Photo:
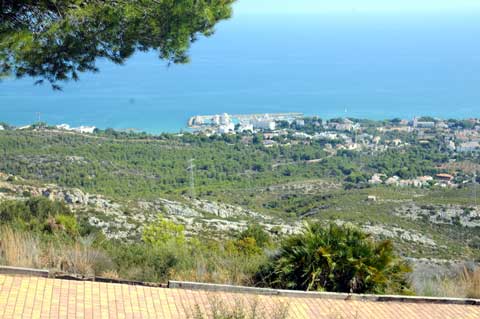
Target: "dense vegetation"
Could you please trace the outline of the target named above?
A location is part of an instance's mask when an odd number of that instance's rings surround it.
[[[303,290],[354,292],[390,292],[403,293],[406,285],[404,273],[409,270],[398,262],[390,242],[375,243],[359,230],[349,227],[331,226],[325,230],[320,224],[307,225],[303,234],[284,238],[273,238],[257,225],[252,225],[236,237],[221,243],[213,240],[207,241],[185,236],[183,227],[161,218],[144,228],[141,242],[128,243],[104,239],[101,232],[81,232],[82,226],[63,204],[43,198],[31,198],[25,202],[19,201],[8,201],[0,204],[0,262],[10,264],[25,257],[20,255],[28,249],[36,249],[35,264],[23,264],[22,266],[50,267],[57,270],[88,275],[119,276],[123,278],[159,282],[174,278],[182,279],[257,285],[266,283],[265,269],[274,269],[269,278],[271,286]],[[30,236],[28,242],[22,234]],[[58,260],[59,254],[65,257]],[[23,249],[14,249],[23,245]]]
[[[448,203],[466,205],[473,203],[473,190],[396,190],[380,187],[372,187],[366,182],[375,172],[409,178],[446,171],[440,167],[449,164],[450,155],[436,143],[422,144],[416,143],[413,137],[401,136],[411,144],[401,148],[372,153],[368,152],[339,151],[333,156],[325,152],[324,141],[312,141],[308,144],[294,143],[267,148],[248,135],[206,137],[189,134],[164,134],[157,136],[142,134],[118,132],[111,130],[99,131],[94,135],[80,135],[68,133],[58,133],[42,129],[33,131],[18,131],[8,130],[0,132],[0,171],[32,180],[57,184],[61,186],[78,187],[90,193],[106,195],[118,201],[153,199],[160,197],[184,200],[183,195],[190,195],[190,173],[187,169],[191,158],[195,158],[195,193],[196,197],[234,204],[288,219],[322,215],[329,219],[340,218],[362,223],[367,221],[386,222],[401,225],[406,229],[432,229],[432,224],[419,222],[411,223],[392,217],[391,211],[397,207],[395,200],[413,200],[420,205],[442,203],[448,196]],[[363,201],[370,194],[386,200],[374,206]],[[290,185],[300,185],[299,190],[288,190]],[[442,252],[446,257],[453,252],[447,252]],[[451,232],[450,237],[459,232]],[[306,162],[313,159],[320,161]],[[362,215],[354,214],[361,211]],[[465,159],[459,158],[459,163]],[[428,196],[423,198],[416,195]]]
[[[52,233],[60,230],[70,236],[76,236],[80,234],[76,220],[69,208],[63,202],[54,202],[42,197],[31,198],[26,201],[5,201],[0,204],[0,223],[13,225],[22,230],[35,232],[40,231]]]
[[[153,282],[164,282],[172,278],[187,278],[191,280],[199,279],[220,282],[247,283],[261,262],[265,260],[262,249],[269,238],[265,232],[260,245],[256,245],[254,236],[260,231],[254,227],[250,228],[244,233],[224,243],[213,240],[186,238],[183,227],[161,218],[145,228],[141,241],[129,242],[106,239],[101,231],[91,227],[84,219],[76,218],[64,204],[41,197],[21,201],[13,200],[0,203],[0,262],[4,263],[23,266],[46,268],[89,276],[94,275],[104,275]],[[35,254],[35,258],[26,259],[23,255]],[[18,260],[25,260],[19,264]]]
[[[95,136],[84,136],[37,131],[5,131],[0,134],[0,170],[26,178],[52,182],[62,185],[82,188],[88,191],[123,198],[153,197],[162,194],[176,195],[188,192],[189,181],[188,160],[195,159],[195,178],[199,196],[209,195],[225,188],[241,189],[266,186],[282,182],[320,178],[330,178],[342,182],[364,185],[370,176],[376,172],[408,178],[437,172],[437,166],[447,161],[447,156],[434,145],[416,146],[374,154],[343,151],[332,157],[327,154],[321,141],[313,141],[308,145],[302,144],[267,148],[260,144],[245,143],[241,136],[213,136],[209,138],[187,134],[179,136],[166,134],[155,137],[149,137],[141,134],[128,136],[102,133]],[[320,160],[312,163],[306,162],[313,159]]]

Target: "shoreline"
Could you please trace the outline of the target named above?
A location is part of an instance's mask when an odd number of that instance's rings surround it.
[[[100,130],[113,130],[116,132],[154,135],[192,133],[196,130],[188,126],[189,119],[199,116],[202,117],[206,115],[200,114],[187,117],[182,127],[172,128],[141,128],[137,126],[128,127],[105,126],[100,125],[98,126],[91,122],[73,122],[77,124],[71,125],[71,126],[80,127],[93,127]],[[360,117],[350,116],[343,114],[331,117],[323,117],[319,115],[305,113],[303,118],[314,118],[325,121],[328,121],[336,119],[349,119],[357,122],[368,121],[381,123],[382,122],[390,122],[394,120],[410,121],[414,118],[426,118],[433,119],[436,121],[447,121],[451,120],[460,121],[476,120],[480,119],[480,116],[462,117],[464,116],[452,117],[443,117],[428,115],[419,115],[412,118],[404,117],[391,117],[379,118],[374,116],[368,117]],[[20,122],[4,120],[0,119],[0,126],[9,126],[15,129],[22,129],[33,126],[38,123],[43,123],[50,127],[60,128],[58,127],[64,125],[70,126],[70,124],[65,121],[52,121]],[[273,115],[277,113],[262,113],[265,115]],[[247,116],[251,114],[243,114]]]

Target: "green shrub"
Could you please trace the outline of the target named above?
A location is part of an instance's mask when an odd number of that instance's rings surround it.
[[[249,237],[254,239],[258,247],[263,247],[267,246],[271,243],[271,239],[270,236],[260,225],[256,224],[250,224],[247,229],[240,233],[239,238],[241,240]]]
[[[46,223],[49,218],[54,217],[58,215],[73,216],[71,211],[64,203],[53,201],[43,197],[33,197],[35,198],[30,198],[25,201],[19,201],[11,200],[0,203],[0,223],[8,224],[9,223],[14,223],[18,226],[33,229],[37,229]]]
[[[171,221],[165,219],[161,216],[158,216],[156,221],[149,225],[145,227],[142,234],[142,238],[144,242],[153,246],[163,245],[172,240],[181,245],[185,243],[184,226],[182,225],[178,225]]]
[[[76,218],[74,216],[61,214],[56,216],[55,219],[56,224],[59,225],[61,230],[65,231],[65,233],[72,237],[76,237],[79,233],[79,229]]]
[[[404,275],[410,271],[409,267],[395,255],[391,241],[374,242],[368,235],[353,227],[332,225],[325,227],[319,224],[306,225],[301,234],[291,236],[284,241],[278,253],[272,257],[270,263],[260,272],[258,277],[262,284],[266,284],[278,288],[282,288],[313,291],[324,291],[362,293],[409,293],[408,285]]]
[[[245,238],[238,239],[233,242],[233,244],[235,248],[238,252],[247,255],[252,255],[259,254],[263,251],[261,249],[257,244],[255,238],[251,237],[243,237]]]
[[[168,280],[173,269],[178,266],[180,261],[176,247],[167,244],[160,247],[154,247],[141,243],[136,243],[126,244],[112,241],[108,243],[105,248],[109,253],[117,267],[117,271],[120,277],[130,279],[152,282],[164,282]]]

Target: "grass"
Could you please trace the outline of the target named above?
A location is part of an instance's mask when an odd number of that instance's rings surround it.
[[[7,226],[2,226],[0,229],[0,262],[6,265],[11,266],[29,267],[36,268],[41,268],[43,263],[41,256],[40,240],[34,235],[24,232],[18,232]]]
[[[455,274],[435,276],[431,278],[425,279],[420,283],[417,283],[416,294],[424,296],[457,298],[467,298],[480,299],[480,267],[476,267],[475,269],[469,269],[465,266],[463,269],[456,272]]]
[[[105,272],[107,273],[113,268],[113,264],[107,255],[102,252],[91,247],[91,244],[86,240],[70,243],[59,240],[42,241],[40,236],[36,234],[17,230],[8,226],[2,226],[0,229],[0,264],[11,266],[25,267],[47,269],[85,276],[90,276],[99,275]]]
[[[214,283],[240,285],[253,285],[252,276],[265,261],[266,257],[263,255],[253,256],[225,255],[224,254],[217,256],[197,256],[193,262],[192,267],[175,270],[170,274],[171,279],[182,281],[207,282]]]
[[[90,277],[110,272],[110,271],[114,266],[111,260],[105,253],[86,245],[77,242],[71,245],[65,244],[52,244],[48,245],[44,252],[45,260],[44,267],[51,269],[59,270],[67,273],[80,275]]]
[[[465,206],[471,206],[475,204],[475,190],[471,185],[467,185],[469,186],[459,189],[435,189],[430,191],[423,197],[418,199],[418,204],[432,204],[453,205],[453,204]]]
[[[472,271],[465,269],[461,278],[461,281],[466,288],[466,297],[470,298],[479,299],[480,299],[480,267]]]
[[[195,319],[284,319],[289,318],[288,311],[288,305],[277,301],[261,302],[258,297],[238,297],[234,300],[228,300],[227,298],[217,296],[214,298],[210,298],[207,307],[200,307],[197,303],[193,314],[190,318]]]

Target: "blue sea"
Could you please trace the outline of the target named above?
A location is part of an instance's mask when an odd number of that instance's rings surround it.
[[[153,133],[178,131],[186,128],[186,120],[196,114],[301,112],[326,118],[345,116],[378,119],[398,117],[410,118],[416,115],[431,115],[445,118],[480,117],[480,21],[476,14],[456,13],[404,14],[351,13],[296,15],[236,15],[230,20],[220,23],[213,37],[199,39],[190,49],[191,63],[187,65],[173,65],[169,67],[152,52],[137,54],[121,66],[105,61],[98,61],[100,73],[82,74],[80,82],[63,84],[63,92],[53,92],[48,85],[33,86],[34,79],[6,80],[0,83],[0,120],[16,125],[24,125],[36,121],[38,112],[42,120],[51,124],[92,125],[102,128],[126,129],[132,128]]]

